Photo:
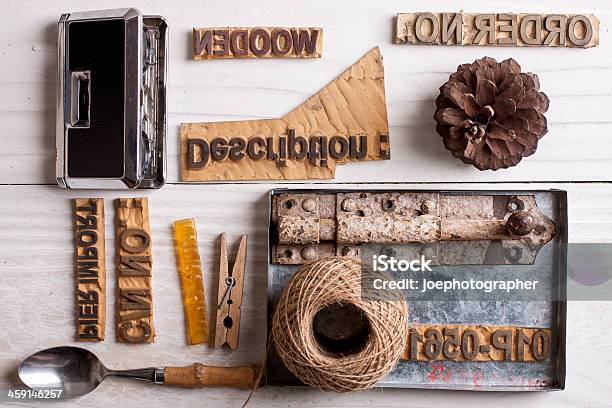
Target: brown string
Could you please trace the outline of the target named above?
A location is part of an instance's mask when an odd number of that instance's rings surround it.
[[[404,351],[407,332],[407,308],[403,296],[398,291],[389,291],[375,300],[363,297],[361,285],[362,271],[360,259],[340,257],[333,257],[320,260],[304,266],[295,274],[282,294],[273,316],[271,332],[271,340],[284,364],[295,376],[308,385],[327,391],[345,392],[372,387],[393,369]],[[328,352],[321,347],[314,335],[313,320],[317,312],[335,303],[346,305],[351,304],[362,310],[369,323],[369,333],[365,345],[354,354],[345,355]]]

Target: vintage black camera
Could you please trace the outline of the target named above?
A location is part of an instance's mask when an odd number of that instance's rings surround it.
[[[159,188],[165,183],[166,165],[165,152],[166,122],[167,24],[160,16],[142,16],[138,10],[130,8],[65,14],[59,20],[58,58],[57,141],[56,175],[59,186],[67,188],[113,189],[134,188]]]

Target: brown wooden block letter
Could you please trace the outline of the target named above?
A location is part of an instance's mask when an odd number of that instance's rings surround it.
[[[104,211],[104,203],[102,198],[77,198],[73,200],[76,254],[75,252],[76,275],[77,341],[103,341],[105,334],[106,294],[105,242]]]
[[[116,222],[117,292],[117,338],[119,342],[140,343],[153,343],[155,334],[153,319],[151,276],[152,276],[151,237],[149,218],[148,202],[147,198],[120,198],[115,201]]]

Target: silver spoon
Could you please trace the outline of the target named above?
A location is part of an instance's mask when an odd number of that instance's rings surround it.
[[[114,376],[149,381],[158,384],[165,384],[190,387],[202,387],[206,385],[235,387],[252,389],[259,375],[259,368],[250,366],[238,367],[220,367],[206,366],[199,363],[184,367],[147,368],[130,370],[113,370],[106,368],[95,355],[86,349],[65,346],[52,348],[40,351],[31,355],[20,364],[18,371],[21,381],[33,389],[61,390],[61,398],[71,398],[84,395],[92,391],[108,376]]]

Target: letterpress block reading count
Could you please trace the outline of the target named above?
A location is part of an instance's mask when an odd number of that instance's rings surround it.
[[[73,200],[76,253],[75,258],[77,274],[76,278],[77,322],[77,341],[104,341],[105,327],[105,301],[106,277],[105,264],[104,203],[102,198],[78,198]]]
[[[153,323],[151,279],[152,268],[151,249],[151,240],[149,220],[148,202],[146,198],[134,198],[124,199],[120,198],[115,201],[116,214],[117,276],[117,337],[119,342],[142,343],[150,343],[154,341],[155,332]]]

